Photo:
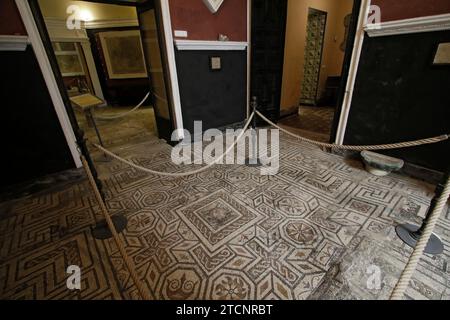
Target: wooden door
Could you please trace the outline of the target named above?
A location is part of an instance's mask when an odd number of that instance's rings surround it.
[[[152,86],[152,90],[154,109],[159,138],[163,139],[170,143],[172,133],[174,129],[174,117],[171,110],[173,110],[169,92],[170,88],[166,59],[164,37],[162,31],[162,27],[159,8],[150,1],[147,5],[138,7],[138,15],[142,39],[145,58],[150,79]]]

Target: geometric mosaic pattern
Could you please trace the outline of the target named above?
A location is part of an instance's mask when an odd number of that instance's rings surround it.
[[[401,176],[377,177],[369,175],[359,165],[281,135],[281,170],[277,176],[261,176],[258,169],[241,166],[217,166],[193,176],[176,179],[146,175],[118,162],[98,162],[110,212],[124,214],[128,219],[127,229],[121,236],[128,252],[153,299],[295,299],[351,297],[370,298],[370,293],[357,290],[351,275],[358,268],[354,261],[363,261],[369,249],[379,247],[371,256],[383,253],[378,262],[383,266],[397,258],[396,270],[403,268],[410,250],[391,234],[386,234],[398,220],[420,221],[418,217],[426,211],[433,189],[428,185]],[[92,239],[90,228],[100,211],[88,183],[84,182],[62,186],[56,191],[43,193],[0,205],[0,299],[138,299],[138,294],[113,240],[101,241]],[[441,221],[439,231],[445,241],[447,250],[442,258],[422,260],[419,275],[408,295],[413,298],[420,297],[437,298],[449,293],[449,283],[440,279],[448,275],[446,260],[449,255],[450,224],[448,215]],[[170,162],[169,146],[155,141],[113,151],[151,169],[175,172],[184,170]],[[80,265],[82,272],[82,290],[73,292],[66,288],[66,267],[73,264]],[[392,250],[383,250],[385,241],[396,247]],[[104,159],[99,153],[96,160]]]
[[[145,105],[137,110],[129,114],[125,117],[108,120],[103,120],[97,119],[96,124],[100,132],[103,143],[108,147],[124,145],[129,145],[140,139],[145,139],[151,134],[157,133],[154,112],[154,108]],[[75,108],[75,113],[78,124],[84,130],[86,138],[93,142],[98,143],[98,138],[93,125],[89,126],[86,116]],[[93,112],[94,116],[105,116],[103,117],[116,116],[128,112],[132,107],[105,106],[107,107],[96,107]]]

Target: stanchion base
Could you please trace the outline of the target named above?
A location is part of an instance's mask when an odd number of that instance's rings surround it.
[[[255,160],[256,159],[247,158],[245,161],[245,165],[248,167],[261,167],[262,165],[262,163],[259,158]]]
[[[92,234],[95,239],[101,240],[105,240],[109,239],[113,237],[111,232],[105,220],[103,220],[98,223],[97,223],[95,227],[92,228]],[[126,217],[120,214],[117,214],[111,217],[117,232],[120,233],[125,229],[127,225],[127,221]]]
[[[417,237],[414,236],[414,233],[420,229],[419,227],[411,224],[403,224],[405,225],[400,225],[396,227],[396,232],[400,239],[405,243],[414,249],[418,241]],[[433,255],[438,255],[443,253],[444,247],[442,242],[439,237],[433,234],[430,239],[425,250],[425,253]]]

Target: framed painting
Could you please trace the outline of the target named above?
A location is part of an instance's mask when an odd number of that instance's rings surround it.
[[[81,53],[79,48],[76,43],[68,42],[56,42],[52,43],[56,57],[61,73],[63,77],[80,76],[85,75],[85,71],[81,59]]]
[[[128,30],[126,31],[112,31],[99,33],[99,36],[103,53],[108,74],[110,79],[148,78],[140,32],[139,30]]]
[[[437,45],[433,59],[433,66],[450,66],[450,42],[445,42],[447,43],[440,43]]]

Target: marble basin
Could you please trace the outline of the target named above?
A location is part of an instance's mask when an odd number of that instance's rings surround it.
[[[373,152],[369,151],[364,151],[360,153],[367,171],[372,174],[378,176],[385,176],[393,172],[401,169],[404,165],[404,161],[400,159],[395,158]]]

